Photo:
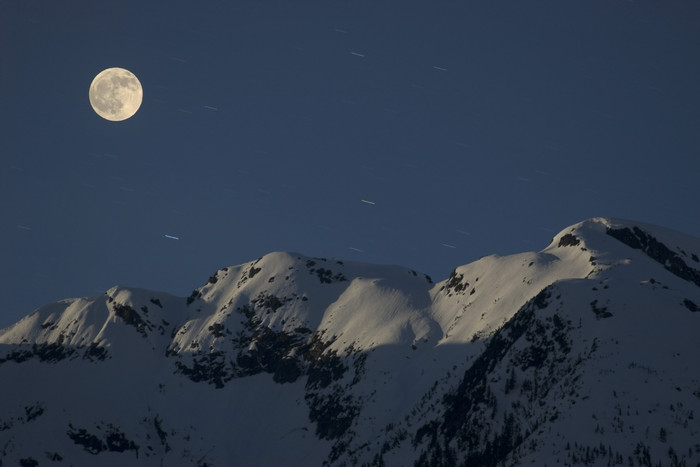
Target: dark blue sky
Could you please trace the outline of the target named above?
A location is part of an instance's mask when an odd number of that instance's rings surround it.
[[[371,262],[403,264],[443,280],[453,268],[488,254],[539,250],[563,227],[593,216],[612,216],[641,220],[700,235],[700,87],[700,3],[616,1],[401,1],[61,2],[12,0],[0,3],[1,166],[0,171],[0,285],[3,297],[0,326],[8,325],[40,305],[66,297],[99,294],[116,284],[157,289],[185,296],[219,267],[241,263],[277,250]],[[134,72],[144,87],[144,102],[134,118],[114,123],[99,118],[90,107],[87,88],[97,72],[116,65]]]

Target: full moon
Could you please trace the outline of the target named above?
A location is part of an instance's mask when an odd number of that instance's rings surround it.
[[[92,107],[97,114],[106,120],[115,121],[123,121],[134,115],[138,110],[142,102],[143,90],[140,82],[134,74],[123,68],[114,67],[103,70],[92,81],[89,91],[89,99]]]

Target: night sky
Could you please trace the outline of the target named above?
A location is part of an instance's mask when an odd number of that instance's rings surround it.
[[[483,256],[543,249],[562,228],[593,216],[613,216],[654,223],[700,236],[700,2],[574,1],[199,1],[184,2],[11,0],[0,2],[0,256],[1,326],[9,325],[39,306],[62,298],[100,294],[115,284],[161,290],[185,297],[220,267],[243,263],[273,251],[406,266],[444,280],[453,268]],[[103,120],[91,109],[87,91],[95,74],[108,67],[124,67],[137,75],[145,90],[138,114],[120,123]]]

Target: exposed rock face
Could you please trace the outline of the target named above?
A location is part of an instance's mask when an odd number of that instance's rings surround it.
[[[682,258],[679,254],[670,250],[667,246],[660,242],[650,234],[635,226],[631,229],[627,227],[617,229],[611,228],[607,229],[606,233],[611,236],[619,240],[632,248],[641,250],[648,256],[664,266],[663,267],[675,275],[700,287],[700,270],[690,267]],[[691,257],[697,264],[698,260],[697,254],[692,253]],[[688,256],[684,250],[679,251],[684,256]]]
[[[220,269],[185,299],[153,291],[115,287],[100,297],[66,300],[43,307],[0,334],[0,377],[11,390],[0,405],[0,458],[12,465],[235,465],[601,465],[694,465],[700,457],[699,432],[693,419],[700,410],[700,378],[695,370],[700,314],[700,240],[653,226],[609,219],[592,219],[563,230],[542,252],[487,257],[455,269],[446,280],[434,284],[429,277],[401,267],[370,265],[275,252],[248,264]]]

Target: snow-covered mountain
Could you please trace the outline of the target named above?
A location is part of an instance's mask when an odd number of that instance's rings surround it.
[[[135,288],[114,287],[101,296],[64,300],[41,308],[0,333],[0,377],[4,388],[0,410],[0,465],[574,465],[698,465],[700,452],[700,376],[695,360],[700,353],[700,239],[654,226],[623,220],[595,218],[564,229],[542,252],[488,257],[457,268],[441,283],[411,269],[308,257],[292,253],[272,253],[249,263],[219,270],[186,298]]]

